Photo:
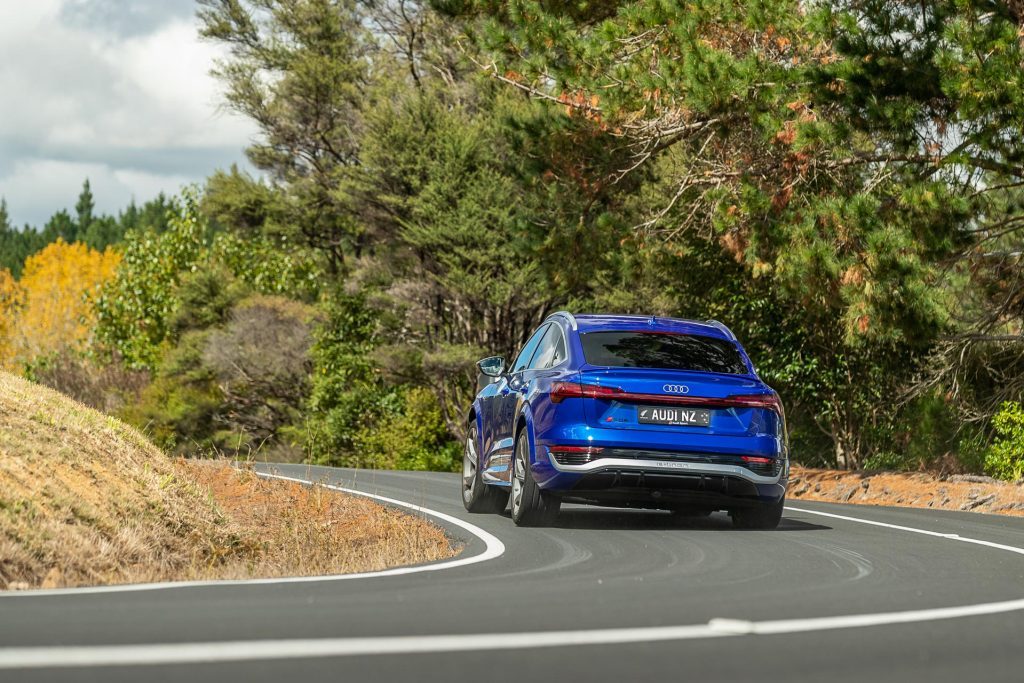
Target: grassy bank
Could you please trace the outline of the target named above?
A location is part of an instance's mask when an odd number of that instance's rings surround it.
[[[13,589],[207,578],[233,578],[330,573],[369,570],[448,557],[455,552],[441,530],[420,518],[390,510],[368,501],[280,482],[268,482],[226,467],[171,460],[134,429],[52,391],[6,373],[0,373],[0,588]]]

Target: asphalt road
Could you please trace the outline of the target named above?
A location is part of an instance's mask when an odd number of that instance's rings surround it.
[[[356,579],[186,586],[149,590],[0,596],[0,680],[249,681],[620,681],[667,680],[732,681],[1024,681],[1024,520],[976,514],[795,502],[777,531],[735,531],[724,515],[679,524],[663,513],[565,506],[555,528],[518,529],[507,516],[468,515],[461,506],[458,474],[376,472],[281,466],[288,476],[321,480],[410,502],[473,523],[499,540],[505,551],[493,559],[445,569]],[[447,521],[442,524],[465,545],[462,558],[497,552],[494,545]],[[5,668],[38,652],[47,664],[64,663],[72,656],[96,659],[73,667]]]

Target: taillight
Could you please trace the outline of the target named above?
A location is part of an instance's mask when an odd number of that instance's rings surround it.
[[[786,423],[786,419],[783,405],[779,396],[774,393],[760,395],[751,395],[733,396],[728,399],[732,401],[738,401],[740,405],[751,407],[758,407],[770,409],[776,413],[780,421],[780,431],[784,446],[784,453],[788,448],[788,429]]]
[[[765,408],[774,411],[784,420],[784,411],[778,395],[774,393],[749,395],[735,395],[724,398],[715,398],[683,395],[653,394],[626,392],[620,388],[570,382],[553,382],[550,392],[550,398],[553,403],[558,403],[567,398],[580,398],[611,399],[625,402],[682,405],[716,408]]]
[[[550,399],[553,403],[558,403],[567,398],[582,397],[582,389],[580,384],[568,382],[553,382],[551,388],[549,395]]]
[[[553,403],[558,403],[567,398],[614,398],[621,397],[624,393],[621,389],[613,387],[603,387],[598,385],[584,384],[570,382],[554,382],[549,393],[550,399]]]
[[[777,413],[780,417],[783,416],[783,408],[780,400],[777,394],[771,393],[770,394],[748,395],[739,395],[731,396],[724,400],[730,405],[740,407],[767,408]]]

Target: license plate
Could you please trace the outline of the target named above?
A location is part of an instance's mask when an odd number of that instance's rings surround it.
[[[708,427],[710,423],[711,410],[701,409],[654,406],[639,406],[638,411],[638,423],[643,424],[655,424],[660,425]]]

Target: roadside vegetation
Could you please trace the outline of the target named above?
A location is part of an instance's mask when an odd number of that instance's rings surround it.
[[[455,552],[442,530],[420,518],[385,508],[368,500],[283,482],[265,480],[222,463],[174,461],[150,443],[136,430],[53,391],[0,371],[0,590],[192,579],[314,575],[372,570],[451,557]]]
[[[108,216],[96,216],[87,184],[72,211],[58,211],[42,229],[14,229],[0,207],[0,363],[136,425],[168,452],[192,456],[217,454],[342,465],[450,470],[456,468],[478,357],[510,355],[552,310],[640,313],[724,320],[743,339],[760,372],[785,400],[796,461],[816,467],[982,474],[1013,482],[1024,474],[1024,281],[1020,264],[1024,250],[1024,16],[1019,2],[732,1],[563,3],[534,0],[301,0],[295,1],[203,0],[197,4],[202,36],[228,50],[217,69],[227,106],[255,120],[261,134],[247,152],[259,178],[236,168],[213,170],[204,185]]]

